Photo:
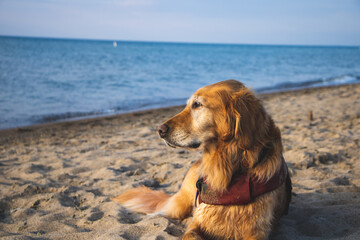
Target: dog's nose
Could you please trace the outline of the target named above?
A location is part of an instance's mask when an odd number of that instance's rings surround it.
[[[160,136],[160,137],[164,137],[169,130],[169,126],[167,124],[163,124],[157,128],[158,132]]]

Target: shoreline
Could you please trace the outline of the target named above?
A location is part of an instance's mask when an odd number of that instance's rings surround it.
[[[177,239],[184,233],[185,227],[184,223],[161,216],[149,216],[130,212],[110,200],[127,190],[142,185],[171,194],[177,192],[186,173],[192,164],[202,156],[199,152],[167,147],[156,134],[156,126],[182,110],[184,106],[179,106],[97,118],[52,123],[0,131],[0,238],[9,240],[22,239],[85,239]],[[265,108],[281,131],[285,158],[291,175],[293,186],[293,194],[288,215],[281,218],[280,223],[271,236],[269,240],[282,240],[287,239],[312,240],[356,240],[360,234],[360,163],[360,84],[306,89],[296,91],[257,95],[263,102]],[[309,110],[313,112],[313,120],[308,119]]]
[[[74,124],[87,123],[104,119],[110,119],[135,116],[138,115],[145,115],[150,113],[154,111],[167,111],[174,108],[185,108],[185,102],[184,104],[162,107],[158,107],[140,110],[127,111],[123,113],[119,113],[104,115],[96,115],[88,117],[70,118],[62,120],[54,121],[21,126],[9,128],[0,129],[0,135],[8,135],[13,133],[17,131],[20,132],[32,131],[41,128],[53,127],[53,125],[62,124]],[[349,83],[351,84],[346,84],[326,86],[314,87],[297,89],[289,90],[281,90],[273,92],[265,93],[255,93],[256,96],[263,100],[271,98],[275,96],[279,96],[285,94],[296,94],[294,95],[308,94],[315,91],[330,89],[346,86],[353,86],[360,85],[360,83]]]

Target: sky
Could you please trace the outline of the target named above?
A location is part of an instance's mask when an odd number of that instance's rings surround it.
[[[189,42],[218,43],[265,44],[315,45],[345,45],[360,46],[360,0],[221,0],[129,0],[0,0],[0,35],[96,39],[151,41]]]

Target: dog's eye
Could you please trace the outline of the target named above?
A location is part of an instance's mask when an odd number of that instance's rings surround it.
[[[203,105],[199,102],[195,101],[192,105],[192,109],[193,108],[195,109],[200,107]]]

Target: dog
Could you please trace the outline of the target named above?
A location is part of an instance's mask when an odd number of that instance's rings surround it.
[[[128,191],[113,200],[134,211],[150,214],[158,213],[174,219],[184,219],[190,216],[187,227],[182,239],[267,239],[282,215],[287,214],[288,209],[291,198],[291,181],[282,154],[283,150],[280,130],[265,110],[260,100],[247,88],[241,82],[234,80],[227,80],[200,88],[190,97],[184,110],[158,127],[159,135],[169,147],[192,149],[198,149],[202,151],[202,158],[193,164],[187,173],[178,192],[172,196],[144,187],[139,187]]]

